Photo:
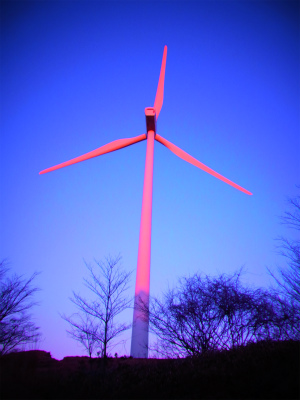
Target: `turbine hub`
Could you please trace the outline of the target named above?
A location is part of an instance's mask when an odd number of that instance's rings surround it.
[[[156,134],[156,113],[154,108],[152,107],[147,107],[146,109],[145,107],[146,124],[147,134],[149,130],[154,131],[155,136]]]

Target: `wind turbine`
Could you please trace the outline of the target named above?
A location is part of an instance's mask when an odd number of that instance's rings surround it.
[[[131,356],[141,358],[147,358],[148,354],[148,341],[149,321],[141,310],[141,305],[149,306],[150,276],[151,231],[153,174],[154,140],[158,141],[179,157],[241,191],[251,196],[252,193],[226,178],[205,165],[172,143],[156,133],[156,122],[163,104],[164,85],[167,51],[167,45],[164,49],[160,73],[156,95],[153,107],[145,108],[146,124],[146,133],[135,137],[116,140],[78,157],[41,171],[40,175],[55,170],[98,156],[120,149],[141,141],[147,140],[142,206],[140,228],[136,279],[131,346]]]

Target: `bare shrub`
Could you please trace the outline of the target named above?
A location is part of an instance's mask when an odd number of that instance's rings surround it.
[[[162,299],[155,298],[151,299],[149,309],[144,304],[142,308],[145,314],[149,315],[151,331],[157,336],[158,340],[152,349],[165,357],[182,357],[199,355],[210,351],[228,349],[254,342],[269,339],[280,339],[283,335],[284,328],[281,316],[273,302],[269,292],[262,289],[252,289],[243,287],[240,281],[241,270],[230,276],[224,274],[215,278],[207,276],[203,277],[198,274],[188,278],[181,278],[176,288],[170,289],[164,294]]]

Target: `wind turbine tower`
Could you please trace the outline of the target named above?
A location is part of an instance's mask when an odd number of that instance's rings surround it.
[[[152,208],[153,170],[154,148],[154,140],[158,141],[179,157],[248,195],[252,195],[252,193],[226,178],[205,165],[178,147],[162,137],[156,131],[156,123],[163,104],[164,85],[167,51],[167,45],[164,49],[160,73],[156,95],[153,107],[149,107],[145,109],[146,123],[146,133],[132,138],[119,139],[98,148],[90,152],[57,165],[46,169],[39,173],[42,174],[120,149],[141,141],[147,140],[143,193],[137,265],[132,333],[131,344],[131,356],[138,358],[148,358],[149,319],[142,309],[147,309],[149,306],[150,284],[151,230]]]

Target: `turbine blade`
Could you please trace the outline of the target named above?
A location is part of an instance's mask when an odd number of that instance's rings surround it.
[[[176,155],[186,161],[199,168],[221,180],[239,190],[249,195],[252,195],[252,193],[233,182],[216,172],[187,153],[178,147],[162,137],[160,135],[156,134],[155,139],[165,146],[170,150]]]
[[[161,67],[158,85],[154,104],[154,108],[156,111],[156,118],[158,118],[160,112],[162,107],[163,102],[164,88],[165,69],[166,65],[167,50],[167,46],[165,46],[164,49]]]
[[[38,174],[43,174],[48,172],[62,168],[79,162],[95,157],[126,147],[138,142],[146,139],[146,134],[144,134],[131,138],[129,138],[116,140],[94,150],[78,157],[74,158],[70,160],[49,168],[43,170]]]

